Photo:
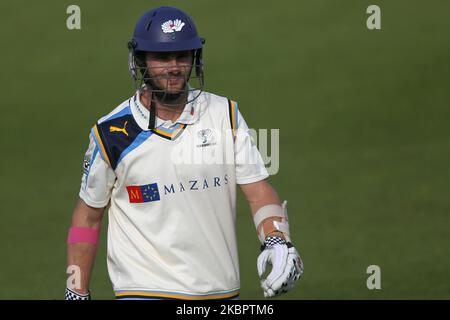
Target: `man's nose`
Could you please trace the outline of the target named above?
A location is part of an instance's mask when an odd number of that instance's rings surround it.
[[[172,57],[168,59],[166,66],[167,72],[180,72],[181,70],[178,59],[176,57]]]

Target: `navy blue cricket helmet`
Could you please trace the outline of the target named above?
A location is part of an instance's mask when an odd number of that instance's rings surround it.
[[[194,52],[192,66],[196,73],[193,78],[197,78],[199,82],[201,92],[204,82],[202,54],[202,50],[205,39],[199,37],[196,27],[190,16],[178,8],[163,6],[151,10],[143,14],[137,22],[132,39],[128,42],[129,54],[129,70],[138,87],[140,87],[144,84],[149,85],[150,82],[149,73],[142,58],[142,53],[147,52],[168,52],[192,50]]]
[[[172,7],[160,7],[151,10],[142,15],[138,21],[131,41],[135,47],[134,49],[138,51],[164,52],[175,51],[181,51],[198,49],[202,48],[203,41],[198,35],[196,27],[190,16],[179,9]]]

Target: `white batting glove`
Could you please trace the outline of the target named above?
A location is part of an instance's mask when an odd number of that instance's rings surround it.
[[[301,276],[304,270],[303,263],[296,249],[292,245],[292,244],[279,237],[268,237],[265,242],[262,248],[262,252],[257,259],[257,267],[259,276],[261,279],[261,287],[263,288],[265,297],[270,298],[284,293],[293,288],[296,282]],[[266,270],[267,263],[272,265],[272,269],[266,279],[261,278]]]

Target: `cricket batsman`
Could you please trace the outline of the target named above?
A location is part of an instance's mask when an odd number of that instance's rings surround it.
[[[66,288],[65,299],[70,300],[90,300],[89,282],[96,255],[103,214],[108,211],[107,246],[107,266],[116,299],[239,299],[240,280],[236,233],[236,186],[240,187],[249,203],[257,233],[261,244],[261,252],[257,260],[257,268],[265,297],[273,297],[289,291],[303,273],[303,263],[297,251],[291,242],[286,203],[282,202],[267,180],[269,176],[236,101],[204,91],[204,73],[202,52],[205,40],[199,36],[193,20],[184,12],[174,7],[159,7],[145,13],[137,22],[134,33],[128,44],[129,54],[128,61],[130,73],[136,84],[136,92],[108,114],[97,121],[90,133],[90,142],[82,164],[84,168],[78,202],[73,212],[71,226],[68,232],[67,259],[68,267],[77,268],[80,278]],[[266,272],[266,265],[272,265],[270,272]]]

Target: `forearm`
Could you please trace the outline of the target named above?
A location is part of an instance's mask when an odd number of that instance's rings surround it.
[[[254,217],[258,211],[260,209],[268,205],[275,205],[280,206],[281,202],[274,188],[266,181],[261,181],[254,184],[241,185],[241,189],[242,189],[246,197],[251,209],[252,217]],[[259,226],[257,230],[258,234],[260,233],[261,229],[263,229],[266,236],[271,235],[275,235],[284,238],[283,233],[278,231],[274,228],[273,221],[281,221],[281,218],[277,217],[272,217],[264,220]]]
[[[270,204],[274,204],[281,205],[280,200],[276,192],[273,188],[269,183],[259,183],[257,188],[255,188],[255,191],[247,195],[247,200],[250,206],[253,217],[257,211],[262,207]],[[250,183],[249,185],[241,186],[241,188],[246,188],[250,187]]]
[[[83,294],[87,293],[89,289],[89,283],[90,277],[95,261],[97,249],[97,241],[94,239],[99,232],[101,227],[101,222],[103,214],[103,209],[92,208],[86,205],[81,199],[75,209],[72,218],[72,222],[67,247],[67,263],[69,271],[77,270],[76,276],[79,277],[72,285],[72,289],[77,292]],[[81,230],[84,231],[91,235],[92,240],[81,241],[74,235]]]
[[[67,258],[68,270],[72,271],[74,267],[78,269],[80,278],[79,285],[74,285],[73,290],[79,293],[84,294],[88,293],[90,277],[95,260],[97,248],[95,245],[89,244],[80,243],[76,244],[68,244],[67,251]]]

